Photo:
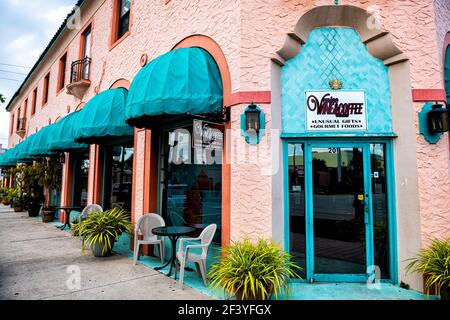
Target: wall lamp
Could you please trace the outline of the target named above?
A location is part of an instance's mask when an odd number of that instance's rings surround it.
[[[265,115],[261,108],[252,102],[251,104],[247,106],[244,112],[241,116],[241,133],[245,138],[246,142],[250,144],[258,144],[261,138],[265,132]]]
[[[449,130],[449,125],[450,111],[448,107],[440,103],[436,102],[434,103],[426,103],[423,107],[419,114],[419,129],[420,133],[424,136],[425,140],[431,144],[437,143],[440,139],[441,135]]]
[[[431,110],[427,112],[427,116],[428,128],[431,134],[442,133],[449,131],[449,112],[448,107],[444,107],[444,105],[437,102],[431,106]]]

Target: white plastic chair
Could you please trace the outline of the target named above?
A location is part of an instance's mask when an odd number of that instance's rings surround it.
[[[209,247],[212,241],[215,234],[217,228],[217,224],[210,224],[205,228],[197,238],[181,238],[178,242],[178,251],[176,255],[177,261],[177,265],[175,273],[175,279],[179,269],[180,273],[179,286],[183,290],[184,271],[185,271],[186,262],[193,262],[197,264],[205,286],[207,285],[206,268],[206,260],[208,252]],[[200,240],[200,244],[187,245],[183,251],[183,243],[187,241],[197,241]],[[197,254],[189,252],[192,249],[202,249],[201,254]]]
[[[82,216],[86,216],[92,213],[97,212],[103,212],[103,208],[100,205],[96,204],[89,204],[91,205],[87,205],[82,211],[80,217]]]
[[[152,233],[152,229],[165,226],[165,222],[163,218],[157,214],[153,213],[149,213],[141,216],[138,220],[134,235],[134,252],[133,263],[136,264],[139,258],[140,254],[140,246],[143,244],[148,244],[159,245],[159,251],[162,264],[164,261],[164,238],[158,239],[158,236]],[[142,234],[143,238],[142,240],[138,240],[139,233]]]

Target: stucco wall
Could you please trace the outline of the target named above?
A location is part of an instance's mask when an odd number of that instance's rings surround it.
[[[232,108],[232,117],[231,146],[230,158],[232,170],[231,173],[231,240],[238,240],[244,237],[248,237],[253,240],[263,237],[270,237],[272,232],[272,187],[271,180],[272,170],[278,170],[273,165],[271,157],[272,139],[272,132],[268,129],[258,145],[253,145],[247,144],[241,134],[240,125],[240,116],[248,105],[237,105]],[[261,105],[262,112],[266,113],[266,128],[271,128],[270,105]]]
[[[434,9],[436,26],[437,40],[437,44],[439,59],[440,64],[441,62],[441,71],[443,67],[442,65],[443,59],[444,39],[446,34],[450,31],[450,1],[446,0],[434,0]],[[438,49],[441,48],[441,50]]]

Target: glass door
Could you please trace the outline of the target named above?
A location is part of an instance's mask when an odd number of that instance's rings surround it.
[[[293,260],[304,269],[299,274],[301,278],[310,282],[365,282],[372,276],[396,282],[395,247],[391,244],[395,243],[395,213],[393,197],[392,144],[388,141],[359,141],[353,143],[339,140],[323,141],[304,140],[285,143],[286,165],[285,169],[286,183],[286,198],[287,202],[285,244],[287,250],[293,256]]]
[[[362,280],[366,278],[367,268],[369,264],[370,240],[370,233],[368,229],[370,222],[370,197],[368,188],[367,165],[365,160],[367,151],[366,145],[347,145],[321,144],[311,146],[312,212],[314,263],[314,280],[350,280],[355,279]]]

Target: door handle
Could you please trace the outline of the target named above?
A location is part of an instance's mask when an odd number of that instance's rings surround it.
[[[364,204],[364,216],[365,224],[369,224],[369,215],[370,211],[369,204],[369,198],[367,194],[365,195]]]

